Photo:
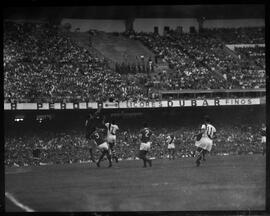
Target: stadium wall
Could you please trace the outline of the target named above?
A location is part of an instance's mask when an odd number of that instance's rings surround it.
[[[190,31],[190,27],[194,26],[193,27],[198,31],[199,27],[199,25],[196,19],[191,18],[181,19],[157,19],[153,18],[155,19],[135,19],[133,26],[134,26],[134,31],[137,32],[154,32],[154,28],[155,26],[158,27],[159,34],[162,35],[163,35],[165,25],[166,27],[167,25],[170,29],[174,29],[174,30],[179,26],[181,26],[183,28],[183,32],[187,33]]]
[[[99,19],[71,19],[65,18],[61,20],[61,25],[64,25],[68,23],[72,26],[71,27],[70,31],[72,32],[76,31],[81,32],[86,32],[90,30],[91,29],[107,32],[124,32],[125,30],[125,21],[123,20],[119,20]]]
[[[264,27],[265,25],[264,19],[216,19],[212,20],[205,20],[203,24],[203,28],[210,28],[208,29],[217,28],[230,28],[249,27]]]
[[[180,109],[175,108],[159,109],[150,109],[146,110],[144,109],[112,110],[102,110],[102,115],[105,115],[107,120],[115,119],[122,129],[135,128],[140,128],[144,122],[148,122],[151,127],[163,127],[186,126],[197,127],[203,120],[203,116],[208,115],[217,127],[221,127],[225,125],[244,124],[252,124],[265,122],[266,118],[266,110],[265,106],[259,105],[254,106],[243,106],[239,107],[237,106],[215,107],[197,107],[192,108],[188,107]],[[86,116],[90,113],[95,113],[91,110],[63,110],[59,111],[55,110],[41,111],[23,111],[16,110],[12,111],[5,111],[4,125],[5,131],[5,136],[19,129],[23,132],[29,131],[32,132],[39,128],[54,131],[64,129],[81,129],[84,133],[84,124]],[[43,122],[42,124],[37,121],[37,115],[51,115],[52,117],[51,121]],[[24,121],[20,122],[13,121],[17,115],[25,116]]]
[[[186,33],[190,32],[190,27],[194,27],[198,32],[199,28],[199,24],[196,18],[174,18],[176,19],[169,18],[138,18],[134,20],[133,27],[136,32],[154,32],[154,27],[158,27],[158,31],[161,36],[164,32],[164,27],[168,27],[175,30],[178,26],[182,28],[183,32]],[[98,19],[75,19],[63,18],[61,21],[61,25],[66,25],[68,22],[71,26],[70,32],[78,31],[81,32],[86,32],[92,29],[107,32],[124,32],[126,28],[125,20],[120,20]],[[205,20],[203,24],[203,28],[228,28],[251,27],[264,27],[265,23],[264,19],[214,19],[212,20]]]

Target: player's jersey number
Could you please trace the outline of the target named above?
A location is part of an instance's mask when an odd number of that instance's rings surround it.
[[[149,132],[149,130],[145,130],[145,137],[149,137],[150,130]]]
[[[100,134],[96,133],[94,135],[96,139],[99,139],[99,135]]]
[[[117,128],[113,127],[110,129],[110,133],[114,135],[115,135],[116,131],[116,129]]]

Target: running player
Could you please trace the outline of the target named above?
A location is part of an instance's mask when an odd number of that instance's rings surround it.
[[[200,161],[204,158],[206,153],[211,151],[213,143],[213,139],[216,132],[216,131],[215,127],[211,124],[210,125],[210,120],[208,116],[206,116],[205,119],[204,123],[201,128],[201,136],[200,140],[196,140],[195,145],[197,147],[196,154],[197,154],[196,165],[198,166],[200,165]],[[199,139],[200,135],[200,133],[198,136]]]
[[[147,157],[147,154],[150,150],[151,145],[150,138],[152,134],[152,132],[148,127],[147,123],[144,123],[144,127],[140,132],[140,136],[141,142],[140,147],[139,158],[142,159],[144,164],[143,167],[147,167],[147,163],[146,163],[147,161],[150,167],[152,166],[152,162],[150,158]]]
[[[119,130],[119,127],[116,125],[114,120],[113,119],[112,123],[106,123],[105,125],[107,129],[107,139],[110,149],[110,150],[112,154],[112,159],[115,159],[116,163],[118,163],[118,156],[117,158],[116,153],[114,147],[116,143],[116,131]]]
[[[170,161],[172,158],[174,161],[175,157],[175,142],[174,144],[175,140],[175,136],[171,134],[172,135],[170,135],[166,138],[166,142],[168,145],[168,149],[169,157]]]
[[[85,122],[86,136],[85,136],[87,140],[89,146],[90,160],[92,160],[95,164],[96,162],[93,153],[94,148],[95,150],[96,144],[94,140],[91,136],[93,132],[94,132],[100,121],[100,109],[101,111],[100,107],[94,114],[94,115],[89,114]]]
[[[264,124],[262,124],[261,135],[262,136],[261,139],[262,146],[262,150],[263,156],[266,152],[266,125]]]
[[[193,136],[193,139],[195,139],[195,147],[198,148],[197,146],[199,145],[199,141],[201,140],[203,132],[201,132],[201,127],[199,127],[199,132]],[[205,161],[205,153],[204,152],[206,151],[202,151],[202,160]],[[196,157],[198,152],[196,148],[195,155]]]
[[[109,166],[107,167],[112,167],[111,157],[109,149],[109,146],[106,140],[106,130],[105,130],[101,128],[95,128],[95,130],[92,134],[91,136],[94,141],[95,141],[97,145],[97,149],[101,151],[101,155],[97,163],[96,163],[98,167],[100,167],[100,163],[104,156],[106,155],[107,158],[109,162]]]

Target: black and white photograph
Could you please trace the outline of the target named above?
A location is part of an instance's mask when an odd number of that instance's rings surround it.
[[[251,211],[265,212],[267,205],[267,159],[269,150],[267,146],[266,95],[267,78],[266,67],[266,4],[186,4],[182,5],[130,5],[40,6],[11,6],[3,8],[3,69],[4,181],[4,212],[157,212]]]

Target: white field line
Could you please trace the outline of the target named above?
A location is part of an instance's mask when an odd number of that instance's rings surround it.
[[[24,205],[18,201],[15,197],[8,192],[5,192],[5,196],[14,204],[20,208],[27,212],[34,212],[34,210],[25,205]]]

